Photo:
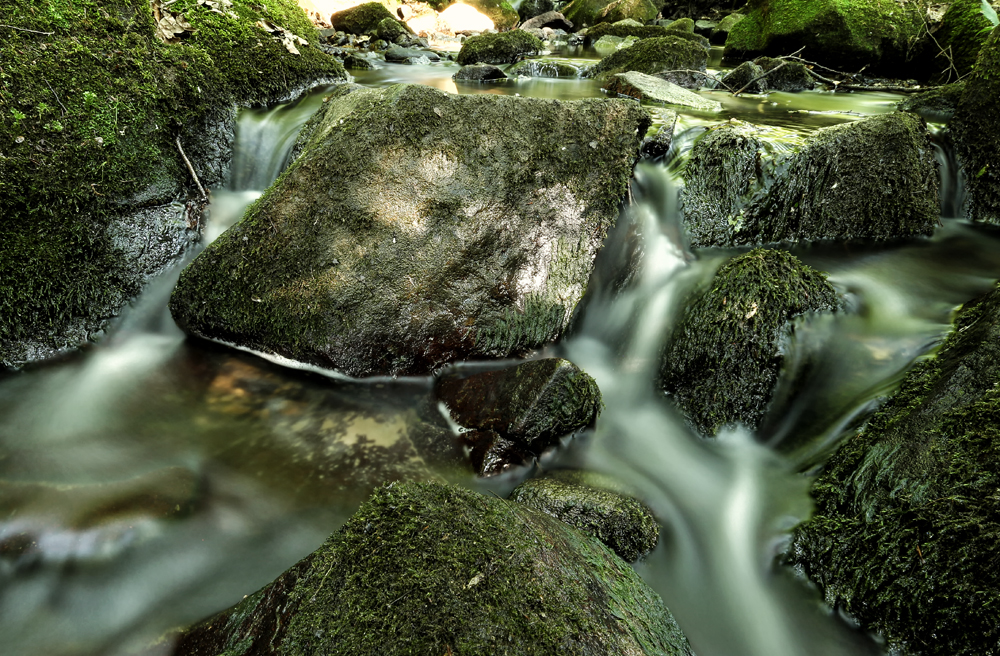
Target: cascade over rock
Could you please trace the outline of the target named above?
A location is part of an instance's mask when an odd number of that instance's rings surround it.
[[[458,96],[417,85],[397,85],[383,89],[340,86],[303,134],[304,152],[238,223],[207,248],[182,274],[169,304],[176,321],[186,332],[337,369],[354,376],[425,374],[446,363],[469,358],[506,357],[534,349],[559,337],[586,287],[597,250],[617,215],[650,116],[632,101],[603,99],[564,102],[491,95]]]

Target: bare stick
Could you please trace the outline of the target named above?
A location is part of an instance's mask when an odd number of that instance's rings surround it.
[[[773,72],[781,68],[789,62],[783,61],[773,68],[754,78],[748,82],[742,87],[737,91],[733,93],[734,96],[738,96],[755,82],[764,78],[771,74]]]
[[[62,116],[65,117],[68,111],[61,101],[58,95],[49,83],[47,79],[43,78],[46,84],[55,97],[62,110]]]
[[[839,86],[840,82],[825,77],[808,68],[806,68],[807,73],[816,79],[824,83],[834,86],[835,88]]]
[[[0,27],[37,34],[46,35],[54,35],[56,32],[44,32],[32,30],[4,24],[0,24]]]
[[[207,200],[208,196],[199,179],[191,163],[183,150],[179,136],[176,137],[176,144],[181,156],[187,167],[201,195],[201,200]]]

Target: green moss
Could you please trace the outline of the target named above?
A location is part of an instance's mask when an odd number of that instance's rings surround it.
[[[986,41],[991,24],[981,11],[982,0],[956,0],[948,8],[942,20],[941,26],[933,35],[938,47],[931,46],[928,51],[932,58],[929,71],[925,71],[923,77],[930,77],[935,83],[952,82],[968,75],[972,70],[980,50]]]
[[[659,14],[659,6],[650,0],[595,0],[571,0],[561,11],[569,21],[578,27],[582,27],[605,22],[613,23],[618,21],[630,19],[643,23],[653,20]]]
[[[707,63],[707,51],[701,45],[676,35],[666,37],[646,38],[628,48],[616,52],[603,59],[589,71],[589,75],[601,80],[607,79],[614,74],[633,71],[654,75],[660,72],[687,69],[704,71]]]
[[[412,32],[405,24],[393,18],[385,18],[378,23],[375,33],[378,39],[382,39],[390,43],[394,43],[397,38],[411,34]]]
[[[380,2],[367,2],[335,13],[329,18],[333,28],[351,34],[362,35],[375,34],[380,22],[387,19],[397,20],[395,16]]]
[[[912,112],[917,114],[929,121],[941,122],[951,118],[954,114],[960,102],[965,90],[965,81],[945,85],[909,96],[897,105],[899,111]]]
[[[587,30],[586,37],[587,43],[595,42],[602,37],[608,35],[624,38],[632,36],[642,39],[662,37],[673,37],[687,40],[700,45],[705,48],[709,47],[708,39],[689,31],[673,29],[655,25],[643,25],[639,26],[617,23],[601,23]]]
[[[914,52],[914,46],[925,29],[920,8],[916,2],[897,3],[892,0],[753,0],[744,19],[732,26],[726,41],[725,58],[751,58],[757,55],[786,55],[804,46],[803,57],[842,70],[856,69],[868,65],[885,73],[903,75],[900,69]]]
[[[696,292],[687,303],[662,358],[660,384],[698,431],[712,436],[724,425],[740,423],[752,429],[758,426],[774,390],[783,360],[778,344],[789,329],[789,321],[806,312],[835,310],[840,304],[839,297],[822,273],[815,271],[784,251],[757,249],[728,261],[719,269],[708,290]]]
[[[667,25],[666,28],[672,30],[684,31],[685,32],[694,33],[695,29],[695,23],[693,19],[689,18],[680,18]]]
[[[1000,293],[996,290],[966,306],[936,356],[915,365],[898,390],[859,433],[847,440],[814,483],[816,515],[797,529],[788,561],[800,567],[820,585],[828,601],[849,611],[866,629],[878,631],[902,654],[992,654],[1000,640],[1000,575],[995,565],[1000,556],[1000,393],[1000,375]]]
[[[465,65],[481,63],[494,64],[511,64],[526,55],[536,54],[543,49],[543,44],[538,38],[522,30],[513,30],[508,32],[484,34],[466,39],[456,59],[458,64]]]
[[[122,204],[154,185],[165,190],[148,202],[170,202],[178,181],[188,179],[174,142],[177,133],[191,139],[190,131],[213,113],[236,102],[260,101],[297,81],[343,70],[332,59],[313,50],[290,65],[290,56],[270,37],[250,26],[259,18],[293,27],[309,39],[316,33],[291,0],[268,1],[269,10],[259,12],[240,0],[233,7],[242,18],[224,23],[206,8],[194,9],[195,0],[181,0],[170,7],[182,10],[200,31],[180,45],[164,45],[155,38],[152,15],[146,0],[89,1],[49,0],[1,0],[0,11],[7,23],[49,35],[0,28],[0,227],[0,360],[11,361],[17,341],[48,336],[52,340],[80,317],[93,323],[112,315],[139,289],[104,232],[108,222],[122,211]]]

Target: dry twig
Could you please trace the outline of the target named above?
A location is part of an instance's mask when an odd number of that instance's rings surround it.
[[[201,195],[201,200],[206,201],[208,196],[199,179],[190,161],[183,150],[179,136],[176,139],[176,144],[181,156],[187,167]]]

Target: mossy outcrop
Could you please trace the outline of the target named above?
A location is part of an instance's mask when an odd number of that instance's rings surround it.
[[[725,425],[741,424],[751,429],[757,428],[772,397],[783,362],[779,344],[790,329],[791,319],[808,312],[831,311],[841,306],[840,298],[823,274],[810,268],[788,253],[778,250],[757,249],[731,259],[718,270],[709,289],[696,292],[688,302],[662,356],[661,385],[694,428],[705,435],[713,435]]]
[[[317,550],[273,582],[232,609],[188,631],[178,642],[177,656],[218,654],[302,656],[321,653],[333,656],[391,656],[407,654],[513,654],[531,656],[606,654],[689,656],[691,648],[659,598],[628,565],[598,541],[535,509],[455,487],[400,483],[379,489],[346,525]]]
[[[797,92],[814,88],[815,84],[805,65],[799,62],[790,61],[767,57],[760,57],[755,60],[741,63],[722,78],[722,82],[731,92],[753,93],[762,94],[771,91]]]
[[[1000,30],[994,29],[980,53],[972,75],[966,80],[965,89],[950,125],[965,175],[968,196],[968,217],[973,221],[1000,223],[1000,167],[996,155],[1000,150],[1000,105],[996,102],[1000,94]]]
[[[632,101],[600,99],[564,102],[491,95],[457,96],[414,84],[374,89],[341,85],[303,134],[304,152],[237,224],[214,242],[182,273],[169,305],[178,324],[190,333],[333,368],[355,376],[382,374],[425,374],[446,363],[476,357],[506,357],[527,352],[559,337],[586,287],[596,253],[617,215],[650,116]]]
[[[908,77],[910,61],[915,59],[925,30],[922,4],[913,0],[898,3],[892,0],[751,0],[744,19],[732,25],[725,43],[725,58],[730,59],[748,59],[762,55],[778,56],[787,55],[804,47],[802,57],[839,70],[858,70],[864,66],[887,76]]]
[[[1000,556],[1000,507],[997,500],[1000,476],[1000,291],[995,290],[966,306],[957,318],[955,328],[933,358],[916,364],[898,390],[859,433],[845,441],[812,486],[817,510],[811,519],[798,527],[786,560],[806,573],[818,585],[831,605],[844,609],[866,629],[883,634],[892,653],[916,655],[992,654],[1000,643],[1000,572],[995,565]]]
[[[513,30],[508,32],[484,34],[466,39],[456,59],[457,63],[463,66],[473,64],[511,64],[528,55],[538,54],[543,48],[543,43],[536,37],[523,30]]]
[[[408,37],[413,34],[411,29],[404,23],[394,18],[385,18],[378,23],[375,30],[375,36],[389,43],[396,43],[398,39]]]
[[[762,130],[743,124],[727,124],[708,131],[696,145],[684,170],[686,187],[682,195],[684,221],[694,246],[728,246],[803,240],[856,239],[884,240],[930,234],[938,223],[938,178],[929,137],[923,120],[912,114],[894,112],[820,130],[796,151],[782,153],[769,144]]]
[[[266,7],[246,0],[236,0],[228,14],[220,15],[192,0],[179,0],[168,8],[183,14],[196,32],[183,32],[180,43],[166,44],[157,39],[153,14],[146,0],[87,1],[72,2],[3,0],[0,12],[23,29],[1,28],[0,140],[4,144],[0,164],[0,362],[9,367],[81,345],[100,331],[149,278],[173,261],[195,237],[200,210],[184,204],[198,195],[178,151],[177,136],[205,186],[222,184],[228,165],[236,105],[275,101],[317,80],[344,78],[340,63],[317,49],[318,35],[300,8],[291,0],[268,2]],[[266,21],[310,41],[296,56],[256,23]]]
[[[634,45],[605,57],[589,70],[588,75],[603,82],[616,74],[634,71],[659,77],[689,89],[702,87],[703,77],[685,71],[706,71],[708,56],[707,49],[680,36],[669,36],[643,39]]]
[[[561,9],[565,17],[578,27],[592,26],[604,22],[611,23],[629,19],[644,23],[655,19],[659,11],[659,7],[651,0],[605,0],[572,0]]]
[[[587,30],[585,37],[585,43],[590,44],[605,36],[613,36],[622,38],[635,37],[640,39],[670,37],[684,39],[698,44],[707,49],[711,46],[706,38],[687,30],[681,30],[655,25],[631,25],[623,23],[601,23]]]
[[[955,0],[948,8],[943,17],[940,28],[934,33],[934,43],[926,48],[927,68],[919,77],[939,84],[957,81],[971,74],[980,50],[986,42],[991,24],[982,12],[982,0]]]
[[[897,105],[899,111],[915,113],[930,122],[941,122],[949,120],[954,116],[965,90],[965,81],[945,85],[909,96]]]
[[[519,486],[510,494],[509,499],[539,510],[564,522],[601,541],[627,562],[634,562],[655,549],[659,535],[659,527],[651,510],[643,503],[629,495],[622,485],[612,478],[591,472],[571,470],[557,470],[538,478],[530,479]]]
[[[737,23],[744,19],[745,15],[741,13],[731,13],[722,19],[711,31],[709,37],[710,43],[714,45],[724,45],[727,39],[729,34]]]
[[[396,16],[380,2],[367,2],[335,13],[330,16],[330,23],[334,29],[356,35],[375,35],[380,23],[387,19],[397,21]]]
[[[473,452],[473,467],[481,474],[495,473],[507,463],[496,452],[500,449],[522,454],[522,458],[540,455],[545,449],[558,443],[560,438],[592,425],[602,408],[601,394],[593,378],[568,361],[556,357],[526,362],[509,368],[465,375],[460,370],[443,374],[435,384],[436,397],[445,405],[455,422],[463,427],[487,433],[473,436],[469,441]],[[491,433],[505,440],[498,445],[497,440]],[[507,446],[507,442],[513,443],[515,450]]]

